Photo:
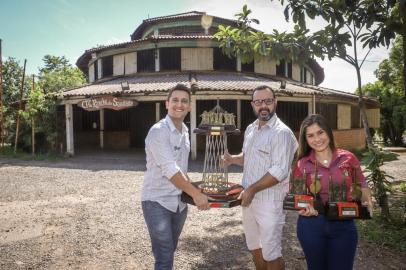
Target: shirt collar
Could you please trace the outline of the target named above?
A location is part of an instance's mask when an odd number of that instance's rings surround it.
[[[168,124],[171,131],[172,132],[176,131],[179,132],[175,126],[172,120],[169,116],[170,115],[166,115],[165,120]],[[182,129],[181,134],[183,134],[187,132],[188,132],[188,128],[185,124],[185,123],[182,122]]]
[[[345,154],[343,152],[336,149],[335,149],[332,154],[332,159],[330,163],[331,164],[332,164],[342,156]],[[316,162],[315,151],[313,150],[311,150],[310,154],[305,159],[311,161],[314,165]]]
[[[267,121],[267,123],[263,126],[269,126],[267,127],[272,128],[275,124],[278,118],[275,112],[274,114],[271,118],[271,119]],[[256,128],[257,130],[259,126],[259,121],[257,118],[253,123]]]

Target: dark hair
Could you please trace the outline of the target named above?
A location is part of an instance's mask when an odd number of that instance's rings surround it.
[[[275,98],[275,94],[274,90],[270,87],[266,85],[261,85],[259,86],[258,86],[253,90],[252,95],[252,99],[253,101],[253,97],[256,91],[263,90],[270,90],[272,93],[274,98]]]
[[[189,101],[191,97],[191,92],[190,88],[183,84],[179,83],[178,84],[174,86],[174,87],[170,89],[168,93],[167,100],[168,100],[168,102],[171,97],[173,92],[176,91],[183,91],[187,93],[189,97]]]
[[[298,160],[305,156],[309,155],[311,148],[308,144],[306,138],[306,131],[307,127],[312,126],[310,125],[316,124],[323,130],[326,132],[330,140],[329,146],[331,150],[335,150],[335,144],[334,139],[333,132],[326,119],[326,118],[319,114],[311,114],[305,118],[301,124],[299,137],[299,141],[298,156],[297,158]]]

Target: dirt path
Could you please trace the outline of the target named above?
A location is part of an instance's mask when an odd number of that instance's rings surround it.
[[[25,162],[0,158],[0,269],[152,269],[153,259],[150,249],[149,237],[144,222],[140,206],[140,192],[145,164],[142,156],[129,156],[124,159],[119,157],[100,156],[96,159],[80,157],[58,162]],[[190,206],[188,219],[181,236],[175,260],[175,269],[254,269],[249,253],[246,248],[242,229],[240,208],[226,209],[212,209],[203,213]],[[400,254],[383,247],[378,247],[362,241],[359,245],[355,269],[402,269],[406,264],[405,254]],[[285,228],[283,244],[283,252],[288,269],[306,269],[304,257],[296,237],[296,214],[289,212]],[[400,161],[396,161],[386,167],[387,171],[396,176],[399,181],[406,181],[406,154],[402,154]],[[201,177],[199,164],[192,164],[191,178],[197,180]],[[241,179],[241,173],[237,172],[230,174],[230,179]]]

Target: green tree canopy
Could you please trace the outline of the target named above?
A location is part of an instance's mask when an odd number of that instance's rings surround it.
[[[368,84],[363,87],[363,92],[370,95],[378,97],[381,104],[381,125],[380,132],[385,142],[391,145],[399,146],[403,145],[403,135],[406,129],[406,101],[402,99],[403,91],[403,74],[402,70],[403,64],[403,41],[401,36],[398,36],[395,41],[389,55],[389,58],[384,60],[379,64],[379,68],[375,71],[378,81]]]

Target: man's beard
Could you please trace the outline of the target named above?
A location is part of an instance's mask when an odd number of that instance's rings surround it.
[[[258,113],[254,110],[255,115],[256,115],[258,120],[263,121],[269,121],[275,113],[275,108],[272,112],[267,108],[261,108],[258,112]],[[261,112],[263,111],[267,111],[269,113],[265,116],[261,116]]]

